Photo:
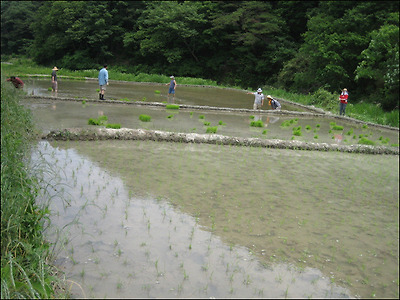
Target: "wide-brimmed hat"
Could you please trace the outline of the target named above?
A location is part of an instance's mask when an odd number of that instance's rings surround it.
[[[170,76],[171,79],[175,77],[174,76]]]
[[[262,92],[262,89],[260,88],[258,88],[257,92]]]
[[[57,71],[58,70],[59,70],[56,66],[51,70]]]
[[[272,97],[273,96],[269,95],[266,97],[272,99]]]

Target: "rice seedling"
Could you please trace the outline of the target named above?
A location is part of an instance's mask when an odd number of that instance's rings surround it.
[[[371,145],[376,145],[376,142],[373,141],[366,138],[367,137],[362,137],[358,142],[358,144]]]
[[[173,104],[168,104],[167,106],[166,104],[166,109],[178,109],[181,107],[179,105]]]
[[[314,139],[318,139],[320,137],[318,135],[314,135]]]
[[[362,128],[364,129],[368,129],[368,125],[367,124],[363,124]]]
[[[226,123],[224,123],[224,122],[220,120],[218,124],[221,125],[226,125]]]
[[[210,124],[210,122],[204,122],[204,124],[203,122],[204,126],[209,126]]]
[[[96,89],[96,92],[100,92],[100,89]]]
[[[218,129],[217,126],[213,126],[215,127],[209,127],[206,129],[206,133],[216,133]]]
[[[142,113],[139,117],[139,121],[140,120],[143,122],[150,122],[151,120],[151,116],[143,114]]]
[[[105,125],[105,124],[108,119],[108,117],[104,115],[100,116],[97,119],[91,118],[88,120],[88,125],[96,125],[98,126]]]
[[[352,127],[346,134],[346,135],[350,135],[349,136],[353,134],[354,131]]]
[[[121,125],[116,123],[114,123],[116,124],[110,123],[106,125],[106,128],[119,129],[121,128]]]
[[[311,130],[311,126],[310,125],[306,125],[305,128],[307,131]]]
[[[52,87],[50,87],[49,86],[48,91],[52,91]]]
[[[162,93],[158,90],[155,90],[154,93],[156,94],[160,94]]]
[[[83,99],[82,104],[85,105],[86,103],[85,99],[84,101]]]
[[[203,115],[199,115],[199,119],[204,119],[206,117]]]
[[[142,100],[144,102],[148,99],[145,97],[143,97]]]
[[[301,126],[297,126],[299,127],[294,127],[293,130],[293,135],[297,136],[301,136],[302,134],[301,130]]]
[[[250,115],[249,118],[252,120],[254,120],[255,116],[254,115]]]
[[[251,127],[264,127],[264,123],[260,120],[256,121],[251,121],[250,124]]]
[[[333,127],[332,125],[332,130],[334,130],[338,131],[343,130],[343,126],[339,125],[334,125]]]
[[[174,117],[173,113],[172,115],[167,116],[168,119],[172,119]]]

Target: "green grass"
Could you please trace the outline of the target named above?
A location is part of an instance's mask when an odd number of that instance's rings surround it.
[[[28,169],[30,153],[30,147],[34,142],[33,122],[29,111],[19,104],[19,100],[23,95],[20,91],[5,83],[5,79],[2,75],[1,82],[1,158],[2,164],[1,173],[1,299],[20,298],[55,298],[53,284],[59,280],[52,276],[52,266],[48,264],[51,259],[50,245],[45,241],[42,234],[44,223],[49,213],[48,204],[38,205],[35,200],[40,190],[38,178],[33,174],[28,174]]]
[[[270,94],[277,98],[281,98],[286,100],[305,105],[313,105],[336,114],[338,114],[339,107],[336,99],[338,95],[332,94],[321,89],[312,94],[302,94],[290,92],[268,86],[263,87],[264,94]],[[397,109],[390,112],[386,112],[377,104],[363,102],[352,104],[351,99],[346,109],[346,115],[359,120],[395,127],[399,127],[399,110]],[[2,74],[7,77],[12,76],[25,77],[29,75],[32,77],[39,75],[44,75],[50,78],[52,66],[40,66],[34,63],[31,59],[21,57],[7,60],[13,64],[2,64]],[[151,74],[140,73],[134,74],[128,72],[127,67],[110,65],[108,68],[110,76],[110,80],[116,80],[136,82],[144,82],[167,83],[170,81],[169,75]],[[65,69],[59,66],[58,77],[67,79],[85,80],[85,77],[92,78],[97,78],[101,65],[98,69],[82,70],[71,70]],[[218,86],[217,81],[206,79],[186,77],[176,77],[178,84]],[[235,86],[230,88],[243,89]],[[220,87],[230,87],[228,86],[219,86]]]

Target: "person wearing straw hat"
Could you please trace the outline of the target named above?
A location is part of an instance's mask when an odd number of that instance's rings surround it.
[[[275,99],[270,95],[269,96],[268,94],[267,99],[269,99],[269,104],[273,110],[281,110],[281,104]]]
[[[258,88],[257,92],[253,93],[254,92],[249,92],[246,94],[251,94],[255,95],[255,100],[253,105],[253,109],[255,110],[257,109],[261,109],[261,106],[262,108],[264,102],[264,98],[265,98],[261,88]]]
[[[170,83],[165,84],[168,85],[169,85],[168,96],[168,101],[169,103],[169,99],[171,94],[173,95],[173,99],[172,102],[174,102],[175,89],[176,89],[177,84],[174,76],[170,76]]]
[[[52,82],[52,90],[53,92],[57,92],[58,90],[57,74],[58,68],[55,66],[52,70],[51,78]]]
[[[345,110],[347,105],[348,97],[348,92],[346,88],[344,88],[341,93],[339,97],[340,105],[339,110],[340,110],[339,114],[344,116],[345,114]]]

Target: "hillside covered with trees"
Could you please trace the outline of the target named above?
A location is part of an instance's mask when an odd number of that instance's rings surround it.
[[[339,93],[345,86],[350,92],[352,102],[364,101],[378,104],[387,111],[398,109],[399,95],[399,1],[394,1],[1,1],[1,48],[2,56],[16,55],[32,57],[37,64],[72,69],[87,69],[98,68],[105,62],[122,72],[137,73],[141,72],[211,79],[225,85],[234,85],[251,89],[267,85],[305,94],[314,92],[321,88],[333,93]]]

